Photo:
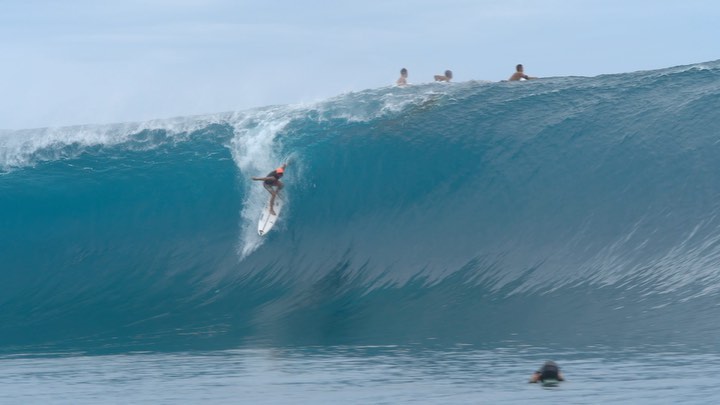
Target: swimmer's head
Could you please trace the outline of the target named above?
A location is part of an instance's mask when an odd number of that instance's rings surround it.
[[[523,66],[522,64],[518,64],[517,66],[516,64],[516,71],[518,72],[522,72],[523,70]]]
[[[402,68],[400,72],[402,76],[407,76],[408,72],[406,68]]]
[[[451,70],[446,70],[445,72],[445,76],[449,79],[450,79],[454,76],[453,75]]]

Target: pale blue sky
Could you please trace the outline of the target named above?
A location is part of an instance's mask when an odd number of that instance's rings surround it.
[[[0,0],[0,130],[76,124],[121,122],[240,110],[272,104],[311,102],[344,93],[393,84],[401,67],[409,69],[411,83],[429,82],[434,74],[453,69],[456,81],[507,79],[517,63],[524,63],[527,73],[537,76],[593,75],[653,69],[720,59],[716,42],[720,36],[720,2],[712,0],[383,0],[349,1],[139,0]]]

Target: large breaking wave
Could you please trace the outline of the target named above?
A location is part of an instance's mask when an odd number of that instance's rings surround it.
[[[596,77],[553,78],[521,83],[469,82],[367,90],[311,105],[267,107],[249,111],[130,124],[0,132],[0,347],[52,345],[92,348],[112,345],[155,348],[276,344],[397,343],[432,340],[482,344],[508,340],[562,344],[690,341],[713,344],[718,331],[720,279],[720,62]],[[287,159],[291,162],[285,178],[288,205],[277,228],[263,239],[256,234],[256,221],[269,196],[250,176],[263,175]]]

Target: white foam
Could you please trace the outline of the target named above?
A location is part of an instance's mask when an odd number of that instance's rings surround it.
[[[409,106],[423,104],[440,96],[436,87],[427,85],[408,88],[387,87],[343,94],[327,100],[305,105],[297,105],[269,107],[239,112],[229,112],[209,115],[161,119],[139,122],[102,125],[82,125],[66,127],[0,131],[0,172],[34,165],[39,162],[73,158],[83,153],[88,148],[98,146],[114,146],[128,142],[144,131],[164,130],[171,141],[183,141],[188,134],[213,124],[228,124],[234,127],[239,136],[249,135],[254,139],[244,146],[258,147],[262,134],[253,135],[253,126],[262,125],[269,132],[285,126],[290,119],[305,117],[312,111],[317,113],[318,120],[342,119],[351,122],[365,122],[390,114],[399,113]],[[241,169],[250,162],[247,157],[239,156],[244,161],[237,161]],[[144,146],[147,150],[161,145],[150,142]]]
[[[131,123],[100,125],[90,125],[10,131],[0,131],[0,170],[7,171],[14,169],[33,166],[39,162],[65,159],[77,157],[90,147],[99,146],[112,146],[122,144],[132,140],[135,135],[148,130],[163,130],[175,141],[183,140],[186,135],[214,123],[226,121],[231,114],[220,114],[201,117],[187,117]],[[148,143],[143,148],[151,149],[160,145]]]
[[[387,115],[400,113],[410,106],[424,105],[428,102],[435,100],[445,93],[430,85],[420,85],[404,87],[390,86],[381,88],[343,94],[322,102],[317,103],[312,107],[319,112],[319,120],[341,119],[351,122],[365,122],[380,118]]]
[[[240,112],[230,112],[210,115],[153,120],[147,122],[35,129],[12,131],[0,131],[0,173],[35,165],[40,162],[75,158],[91,147],[102,146],[114,146],[132,142],[131,148],[153,149],[167,142],[181,142],[187,140],[190,134],[213,124],[230,125],[234,131],[234,136],[227,146],[230,151],[246,187],[245,199],[241,213],[240,238],[238,245],[238,254],[241,260],[256,250],[265,240],[256,233],[257,221],[265,204],[269,202],[269,195],[261,185],[249,179],[254,176],[263,176],[283,162],[283,154],[278,137],[291,121],[315,117],[320,121],[341,119],[350,122],[365,122],[391,114],[396,114],[413,105],[421,105],[442,95],[432,86],[413,86],[412,89],[390,87],[340,95],[331,99],[310,104],[266,107]],[[144,139],[137,134],[155,130],[165,130],[166,137]],[[286,206],[284,218],[290,212]]]
[[[231,153],[241,175],[247,177],[245,199],[241,213],[241,234],[237,250],[241,260],[257,249],[263,243],[263,238],[257,234],[257,221],[263,209],[269,201],[269,195],[261,185],[250,180],[250,177],[262,177],[282,163],[279,147],[275,141],[278,135],[293,118],[293,114],[296,110],[285,107],[276,107],[263,110],[247,116],[233,124],[235,128],[235,135],[230,144]]]

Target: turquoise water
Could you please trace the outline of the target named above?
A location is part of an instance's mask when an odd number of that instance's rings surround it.
[[[412,347],[354,347],[247,349],[190,353],[130,353],[118,355],[57,357],[51,356],[4,358],[0,372],[0,402],[29,404],[170,403],[325,404],[351,403],[374,404],[426,403],[443,404],[494,403],[556,403],[591,404],[605,403],[670,404],[674,403],[705,404],[716,402],[720,394],[716,378],[720,356],[653,349],[617,351],[599,347],[580,352],[563,352],[545,348],[513,347],[479,349],[468,346],[446,347],[441,350]],[[559,360],[568,380],[554,389],[526,383],[530,374],[543,363],[547,355]]]
[[[228,403],[235,394],[259,402],[336,402],[344,393],[346,402],[514,402],[558,397],[573,403],[595,403],[593,394],[609,400],[649,402],[719,398],[707,379],[717,374],[720,299],[720,61],[650,71],[592,77],[563,77],[516,83],[471,82],[371,89],[308,105],[272,106],[246,111],[137,123],[0,131],[0,345],[5,402],[160,402],[211,400]],[[282,220],[265,238],[256,234],[257,221],[269,195],[249,177],[264,175],[287,160]],[[553,392],[523,382],[547,357],[559,362],[571,380]]]

